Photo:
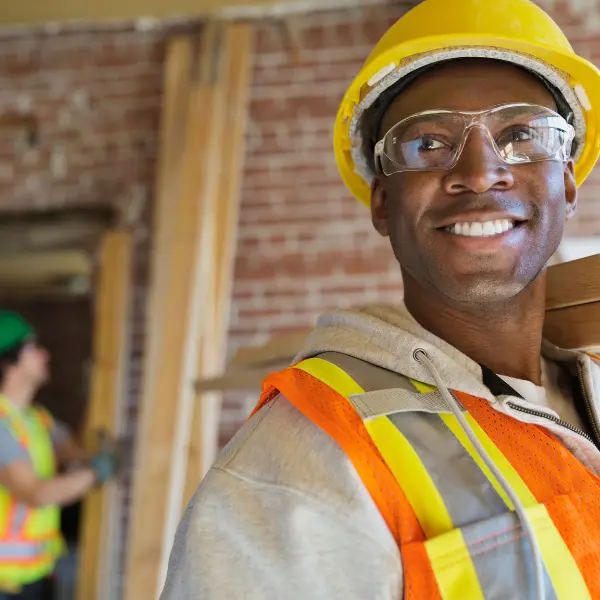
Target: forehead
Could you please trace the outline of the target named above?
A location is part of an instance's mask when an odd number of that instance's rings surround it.
[[[541,105],[556,110],[556,104],[551,93],[537,77],[523,69],[508,63],[487,59],[469,59],[462,61],[441,64],[432,70],[425,73],[398,95],[385,114],[382,125],[390,126],[402,119],[418,112],[435,109],[449,109],[469,111],[483,110],[499,104],[515,102],[524,102]]]

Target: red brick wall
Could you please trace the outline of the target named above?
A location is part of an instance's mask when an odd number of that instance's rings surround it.
[[[279,25],[266,21],[258,27],[242,205],[230,343],[230,349],[265,340],[271,333],[309,325],[324,308],[396,299],[400,288],[399,274],[387,246],[372,230],[366,210],[350,197],[339,181],[331,150],[331,125],[340,97],[377,39],[403,11],[402,2],[390,7],[371,7],[290,18],[300,35],[300,64],[294,67]],[[132,445],[135,434],[144,338],[144,317],[148,278],[149,231],[160,111],[164,39],[173,32],[172,26],[142,32],[128,25],[75,27],[56,35],[42,30],[0,34],[0,114],[25,111],[39,120],[38,145],[27,149],[12,135],[0,132],[0,211],[28,209],[109,202],[140,226],[136,255],[131,360],[126,411],[126,436]],[[567,3],[552,1],[558,20],[566,26],[576,47],[590,58],[600,60],[600,35],[592,30],[597,27],[598,11],[582,0]],[[583,235],[600,234],[600,211],[594,201],[600,181],[596,174],[582,191],[581,214],[569,231]],[[257,398],[255,392],[227,396],[221,431],[221,442],[228,440]],[[129,495],[129,478],[125,476],[123,532],[125,536]]]

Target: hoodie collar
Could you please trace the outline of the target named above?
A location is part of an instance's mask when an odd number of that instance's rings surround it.
[[[490,370],[480,365],[446,342],[425,329],[415,320],[403,303],[396,306],[377,305],[355,310],[336,310],[325,313],[318,319],[316,328],[310,334],[303,349],[295,359],[300,360],[313,357],[326,352],[340,352],[430,385],[435,385],[430,373],[413,356],[417,349],[423,349],[435,364],[448,388],[486,399],[493,402],[497,396],[508,395],[520,397],[503,380]],[[542,356],[567,368],[571,374],[579,376],[586,395],[595,409],[600,388],[600,368],[586,355],[580,352],[561,349],[544,340],[542,346]]]

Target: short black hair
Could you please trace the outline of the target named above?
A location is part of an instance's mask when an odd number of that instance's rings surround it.
[[[381,127],[385,115],[392,104],[401,93],[424,74],[446,64],[474,60],[468,57],[445,60],[419,68],[397,81],[384,91],[364,114],[361,121],[361,129],[363,144],[362,152],[372,173],[376,172],[374,157],[375,146],[382,136]],[[530,70],[515,64],[514,66],[538,78],[547,88],[552,95],[557,106],[557,112],[571,124],[573,120],[573,112],[563,95],[556,87],[545,79]],[[571,151],[571,156],[577,152],[577,141],[574,139]],[[500,60],[487,58],[481,60]]]
[[[19,362],[22,351],[27,342],[22,342],[10,349],[6,350],[0,354],[0,386],[4,384],[5,375],[8,368],[14,366]]]

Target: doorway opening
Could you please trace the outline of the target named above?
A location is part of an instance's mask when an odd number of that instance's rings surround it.
[[[96,255],[102,237],[114,221],[113,210],[104,206],[86,209],[66,210],[3,215],[0,226],[0,308],[16,311],[34,326],[41,344],[50,352],[50,380],[39,392],[36,402],[47,408],[56,420],[64,424],[78,441],[83,442],[90,387],[93,348],[95,279],[97,266]],[[46,600],[76,600],[81,514],[81,501],[61,509],[61,527],[69,552],[60,560],[54,575],[47,585]]]

